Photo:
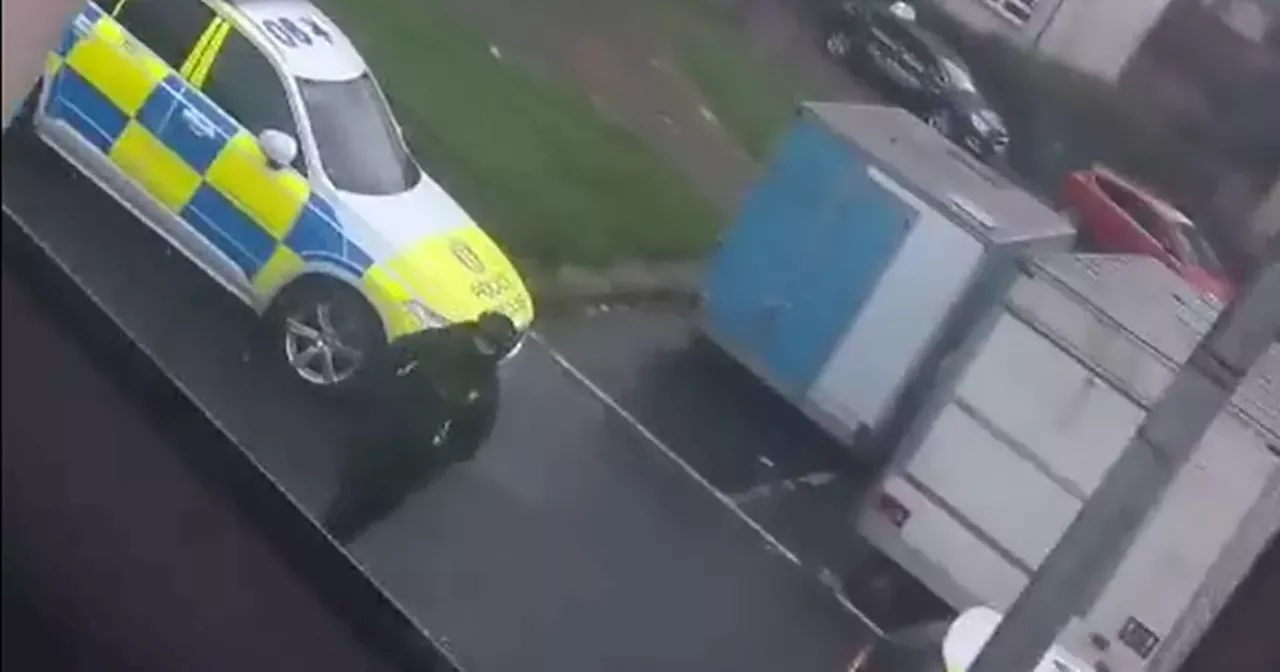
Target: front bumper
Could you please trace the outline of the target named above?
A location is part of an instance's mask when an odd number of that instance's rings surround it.
[[[984,160],[1004,155],[1009,141],[1006,136],[985,136],[974,133],[966,133],[959,140],[959,144],[979,158]]]
[[[511,348],[501,359],[499,363],[503,365],[515,358],[517,354],[521,351],[524,346],[525,342],[529,337],[529,330],[527,329],[520,333],[516,340],[515,344]]]

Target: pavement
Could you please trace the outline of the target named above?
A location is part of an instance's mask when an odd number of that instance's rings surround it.
[[[789,520],[786,494],[842,492],[845,481],[792,478],[836,471],[840,459],[774,404],[769,416],[750,386],[740,398],[715,374],[690,383],[671,347],[681,330],[678,318],[635,312],[542,325],[553,348],[535,340],[505,369],[503,410],[492,442],[476,462],[451,472],[350,549],[371,576],[472,670],[842,670],[869,634],[866,627],[813,578],[813,567],[798,566],[788,543],[806,537],[802,529],[773,534],[758,521],[772,515]],[[250,314],[158,237],[50,153],[11,141],[3,150],[3,199],[6,210],[41,241],[225,432],[250,452],[310,513],[320,510],[334,492],[340,453],[354,432],[341,409],[307,396],[253,359],[254,323]],[[655,325],[647,342],[627,319]]]

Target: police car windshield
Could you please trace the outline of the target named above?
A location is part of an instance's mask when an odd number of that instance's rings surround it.
[[[349,192],[370,195],[386,195],[404,192],[417,184],[420,172],[402,141],[388,110],[370,75],[366,73],[354,79],[342,81],[322,81],[299,78],[299,87],[311,124],[323,169],[336,188]]]

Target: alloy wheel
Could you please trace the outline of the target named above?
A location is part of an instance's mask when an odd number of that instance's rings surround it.
[[[345,315],[329,301],[317,301],[287,316],[284,323],[284,347],[286,359],[297,375],[309,383],[325,387],[337,385],[352,377],[359,369],[364,359],[364,351],[352,343],[359,342],[358,332],[350,316]]]
[[[844,57],[848,52],[850,45],[850,39],[844,32],[835,32],[828,37],[825,44],[828,53],[837,57]]]
[[[926,123],[944,137],[950,137],[950,124],[949,119],[946,113],[941,111],[936,111],[928,114],[925,119]]]

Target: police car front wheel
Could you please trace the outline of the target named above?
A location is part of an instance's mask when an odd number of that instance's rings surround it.
[[[270,329],[276,355],[289,371],[303,382],[320,389],[345,390],[358,386],[380,354],[385,341],[376,315],[362,297],[339,283],[328,281],[309,281],[287,289],[271,310]]]

